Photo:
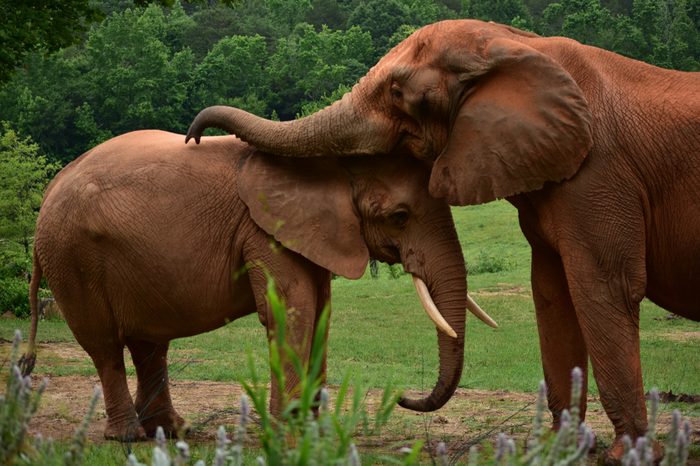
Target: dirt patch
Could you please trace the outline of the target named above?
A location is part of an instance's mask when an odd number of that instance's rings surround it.
[[[473,293],[475,297],[476,296],[532,296],[529,287],[517,286],[513,286],[509,284],[499,284],[492,288],[482,289],[477,292]]]
[[[671,333],[665,333],[659,334],[659,337],[669,340],[673,341],[684,342],[700,342],[700,331],[690,331],[682,332],[678,331]]]

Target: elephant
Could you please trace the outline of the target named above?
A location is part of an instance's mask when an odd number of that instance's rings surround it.
[[[623,435],[643,436],[647,425],[639,346],[639,305],[644,296],[673,313],[699,321],[700,303],[696,296],[700,265],[700,73],[666,70],[563,37],[544,37],[503,25],[475,20],[449,20],[422,27],[388,52],[343,98],[313,115],[291,122],[268,121],[235,108],[220,106],[205,108],[194,120],[186,137],[197,141],[206,127],[216,127],[232,133],[272,155],[297,157],[350,155],[403,157],[407,152],[432,166],[428,183],[429,193],[455,206],[478,204],[504,198],[517,208],[520,227],[532,249],[531,279],[543,369],[554,428],[558,428],[563,410],[570,406],[571,368],[580,367],[586,377],[589,357],[605,411],[614,426],[615,439],[602,458],[613,463],[623,455]],[[585,415],[585,389],[580,411]]]
[[[420,297],[439,329],[440,377],[433,394],[439,404],[448,400],[462,371],[466,306],[479,313],[478,306],[467,300],[465,263],[447,202],[430,197],[426,185],[429,167],[415,159],[311,159],[301,164],[269,156],[232,136],[211,137],[200,147],[182,145],[182,135],[152,130],[124,134],[97,146],[67,165],[48,185],[37,220],[30,296],[32,319],[26,362],[29,372],[34,365],[37,327],[37,290],[43,274],[73,334],[95,364],[103,389],[107,415],[105,438],[124,441],[139,440],[153,435],[159,425],[169,434],[177,433],[185,422],[173,407],[168,386],[167,355],[170,340],[209,331],[256,311],[270,338],[275,326],[266,296],[268,272],[273,278],[288,309],[286,341],[305,362],[310,358],[311,340],[330,295],[331,272],[355,280],[363,275],[370,256],[391,263],[399,262],[413,275]],[[125,345],[129,350],[138,376],[135,402],[128,391],[123,354]],[[284,391],[293,395],[300,378],[287,364]],[[273,414],[281,412],[280,389],[273,382],[270,401]],[[322,380],[326,372],[324,355]]]

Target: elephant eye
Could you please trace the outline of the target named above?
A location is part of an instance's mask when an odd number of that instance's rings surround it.
[[[393,84],[390,89],[391,94],[394,99],[401,100],[403,97],[403,93],[401,89],[399,88],[397,84]]]
[[[388,218],[390,223],[394,226],[398,228],[404,228],[409,219],[409,212],[404,209],[400,209],[390,214]]]

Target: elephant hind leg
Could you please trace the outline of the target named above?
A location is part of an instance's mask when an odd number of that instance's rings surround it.
[[[146,438],[145,432],[138,421],[131,396],[128,388],[123,357],[123,346],[116,344],[107,345],[96,348],[82,345],[91,357],[98,372],[103,390],[105,404],[107,415],[107,425],[104,432],[104,437],[109,440],[116,440],[124,442],[138,441]]]
[[[169,382],[167,362],[168,343],[153,343],[137,340],[128,340],[127,345],[136,369],[137,379],[137,389],[135,407],[139,421],[145,432],[149,437],[153,437],[158,426],[162,427],[167,436],[176,436],[181,433],[185,425],[185,420],[174,410],[169,390]]]
[[[81,280],[74,278],[71,282],[67,273],[62,279],[56,280],[59,284],[54,286],[54,293],[75,338],[92,359],[100,378],[107,416],[107,424],[104,434],[106,439],[128,442],[146,439],[145,433],[139,424],[131,395],[128,388],[123,354],[124,344],[120,337],[109,306],[103,299],[98,298],[85,287],[75,286]],[[60,286],[65,282],[72,286]]]

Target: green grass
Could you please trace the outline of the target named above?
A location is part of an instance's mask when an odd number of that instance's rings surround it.
[[[478,261],[502,258],[505,265],[500,272],[469,275],[469,288],[483,308],[499,322],[500,329],[490,329],[472,317],[468,319],[465,368],[460,387],[534,392],[542,378],[537,333],[529,282],[529,248],[519,229],[516,210],[504,201],[486,205],[453,209],[467,263],[478,265]],[[437,376],[437,350],[435,329],[423,312],[408,276],[393,278],[384,265],[378,279],[365,278],[355,281],[336,279],[333,283],[333,308],[329,346],[329,382],[336,385],[348,370],[360,381],[372,387],[383,387],[390,378],[400,388],[431,388]],[[264,330],[254,314],[212,332],[173,341],[170,356],[172,378],[178,379],[234,381],[247,377],[247,355],[252,354],[258,368],[267,368],[267,344]],[[700,393],[700,360],[696,357],[700,324],[682,319],[665,320],[667,313],[648,302],[643,302],[641,319],[641,339],[645,386],[676,393]],[[52,354],[40,354],[36,372],[41,375],[95,374],[90,360],[74,359],[62,364],[52,364]],[[72,342],[73,338],[65,323],[58,321],[41,321],[39,329],[39,341]],[[28,321],[0,320],[0,338],[11,340],[15,327],[20,327],[25,335],[28,329]]]

